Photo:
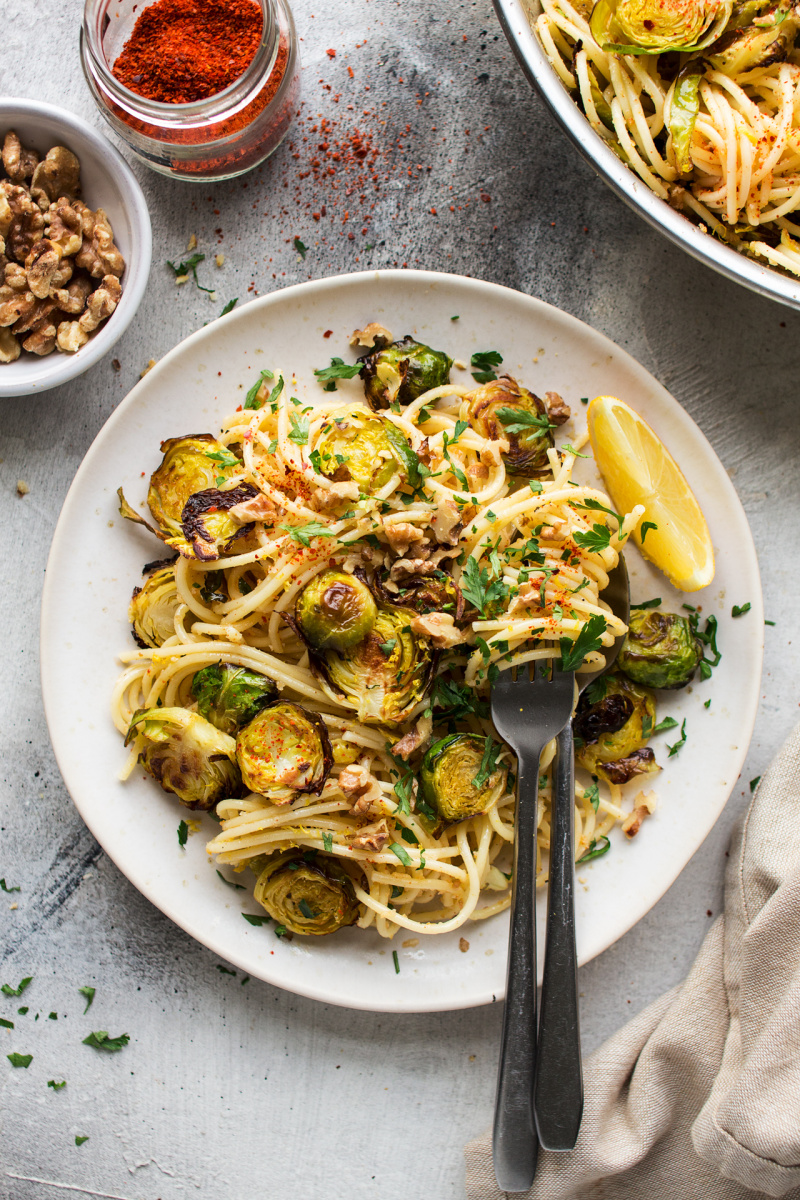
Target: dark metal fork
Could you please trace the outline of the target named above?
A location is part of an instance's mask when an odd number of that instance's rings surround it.
[[[560,732],[571,717],[574,689],[574,673],[553,670],[550,678],[549,663],[531,665],[530,679],[527,664],[516,669],[517,679],[512,679],[512,670],[503,671],[492,687],[491,714],[498,733],[515,751],[518,762],[516,826],[506,994],[493,1134],[493,1157],[495,1174],[500,1189],[509,1192],[527,1191],[533,1182],[538,1152],[533,1096],[536,1061],[537,999],[536,900],[536,843],[538,800],[539,760],[545,745]]]

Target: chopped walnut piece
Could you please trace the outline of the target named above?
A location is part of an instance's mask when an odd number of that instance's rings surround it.
[[[378,853],[391,838],[386,819],[382,817],[381,821],[362,827],[351,843],[353,848],[371,850]]]
[[[18,320],[27,316],[34,310],[37,302],[32,293],[27,291],[20,293],[12,293],[7,299],[0,294],[0,327],[6,327],[14,325]]]
[[[17,481],[17,491],[20,496],[24,496],[28,494],[30,490],[28,483],[24,480],[21,479]]]
[[[76,353],[89,339],[89,334],[81,328],[80,323],[76,321],[62,321],[57,327],[57,346],[63,353]]]
[[[17,292],[27,290],[27,276],[24,267],[16,263],[8,262],[4,269],[5,286]]]
[[[429,639],[436,648],[449,648],[465,641],[467,636],[457,627],[451,614],[433,612],[427,614],[417,615],[410,620],[411,628],[413,632]]]
[[[9,130],[5,136],[2,153],[3,166],[8,177],[15,183],[21,183],[32,175],[38,162],[38,155],[33,151],[25,150],[22,146],[18,135],[13,131]]]
[[[468,465],[466,469],[466,474],[469,485],[472,492],[477,492],[488,482],[489,476],[489,469],[487,465],[481,461],[476,461]]]
[[[366,813],[374,804],[378,805],[382,797],[382,791],[376,777],[362,764],[354,764],[343,768],[338,777],[339,786],[346,797],[352,801],[351,810],[354,814],[360,815]]]
[[[443,497],[438,500],[437,510],[431,520],[430,525],[438,542],[456,546],[462,527],[461,512],[452,500]]]
[[[391,548],[396,554],[405,555],[412,544],[425,541],[425,536],[423,531],[409,522],[387,522],[384,526],[384,532]]]
[[[236,521],[243,525],[254,521],[271,522],[281,511],[267,495],[261,493],[249,500],[235,505],[229,511],[229,515]]]
[[[53,278],[59,265],[62,256],[60,247],[48,239],[43,239],[35,244],[25,261],[26,274],[29,290],[39,299],[44,299],[49,295]]]
[[[7,181],[1,181],[0,190],[4,195],[12,213],[12,218],[5,235],[7,255],[23,265],[34,244],[42,237],[44,227],[44,216],[33,203],[29,194],[24,187],[11,184]]]
[[[13,218],[13,212],[7,196],[4,191],[0,191],[0,235],[5,240],[10,228]]]
[[[37,201],[42,194],[50,203],[61,197],[72,198],[77,194],[80,186],[80,162],[73,152],[63,146],[55,146],[50,149],[45,157],[36,167],[33,173],[31,183],[31,194]]]
[[[647,793],[639,792],[635,798],[633,810],[622,823],[621,828],[630,840],[639,832],[643,820],[654,812],[657,805],[657,801],[655,793],[651,791]]]
[[[392,754],[407,761],[413,752],[427,744],[430,738],[433,726],[432,717],[423,715],[412,729],[392,745]]]
[[[37,326],[22,343],[23,349],[40,356],[48,355],[55,347],[56,341],[56,326],[50,320],[45,320],[37,325]]]
[[[459,950],[463,953],[469,952],[470,945],[468,941],[463,937],[459,937]]]
[[[552,423],[559,426],[565,423],[571,416],[571,410],[569,406],[558,393],[550,391],[545,393],[544,400],[546,406],[549,419]]]
[[[59,246],[63,255],[69,257],[76,255],[81,247],[83,239],[83,225],[81,215],[77,210],[71,206],[65,197],[61,197],[49,208],[49,221],[48,238]]]
[[[88,333],[93,331],[104,320],[114,312],[121,296],[121,286],[118,279],[115,275],[105,275],[101,285],[88,298],[86,309],[79,320],[82,329]]]
[[[92,215],[93,219],[90,235],[86,234],[84,213],[84,238],[83,243],[75,258],[76,265],[85,269],[95,278],[109,275],[121,276],[125,266],[124,260],[113,240],[113,232],[104,211],[100,208]]]
[[[67,314],[79,316],[85,309],[87,300],[93,289],[92,281],[82,276],[69,283],[67,288],[59,288],[51,292],[52,297],[57,303],[60,310]]]
[[[377,323],[371,322],[362,330],[356,329],[349,338],[349,344],[367,349],[375,348],[379,349],[393,341],[392,334],[384,327]]]
[[[18,358],[21,352],[21,348],[17,339],[9,328],[0,328],[0,362],[4,363],[11,362]]]
[[[33,299],[33,303],[28,306],[25,312],[21,314],[11,329],[17,335],[34,331],[44,324],[48,322],[56,307],[55,301],[51,299]],[[32,293],[24,293],[25,298],[32,297]],[[52,335],[55,337],[55,328]]]

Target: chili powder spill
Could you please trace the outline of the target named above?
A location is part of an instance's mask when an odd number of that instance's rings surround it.
[[[239,78],[253,60],[262,37],[263,15],[257,0],[156,0],[138,17],[132,33],[111,69],[118,81],[140,96],[159,102],[177,104],[205,99],[223,90]]]

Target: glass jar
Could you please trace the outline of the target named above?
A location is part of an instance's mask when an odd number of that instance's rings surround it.
[[[257,0],[263,11],[263,32],[256,54],[244,73],[224,90],[209,97],[188,103],[161,103],[136,94],[115,78],[111,69],[147,3],[128,0],[85,0],[81,39],[81,60],[88,86],[103,116],[141,161],[161,174],[200,181],[229,179],[251,170],[275,151],[287,133],[299,100],[299,65],[295,30],[290,10],[283,0]]]

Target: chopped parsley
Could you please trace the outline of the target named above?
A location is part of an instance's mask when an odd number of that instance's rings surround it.
[[[686,720],[684,719],[681,728],[680,739],[673,745],[668,747],[669,757],[676,755],[686,742]]]
[[[562,454],[568,454],[577,458],[587,459],[591,457],[579,452],[569,443],[564,443],[559,449]]]
[[[0,990],[3,994],[10,997],[19,996],[25,991],[32,981],[33,977],[24,977],[15,989],[8,984],[3,984]]]
[[[333,838],[331,832],[323,832],[322,837],[324,850],[329,853],[332,853],[333,845]]]
[[[308,248],[304,244],[299,237],[295,237],[293,241],[294,248],[302,259],[305,260]]]
[[[251,925],[258,927],[271,922],[271,917],[268,915],[258,915],[246,913],[242,913],[243,919]]]
[[[607,527],[596,522],[590,531],[583,533],[577,532],[572,536],[577,546],[590,552],[599,552],[607,549],[610,545],[611,532]]]
[[[9,894],[22,891],[21,890],[20,886],[15,886],[11,887],[7,886],[5,878],[1,878],[0,881],[0,889],[5,893]]]
[[[197,266],[204,261],[206,256],[201,253],[196,253],[186,260],[176,265],[172,261],[168,260],[166,265],[172,270],[177,282],[177,279],[191,275],[196,287],[200,290],[208,294],[213,295],[215,289],[201,286],[197,277]]]
[[[224,316],[231,312],[238,302],[239,297],[237,297],[227,302],[220,314],[220,317]]]
[[[480,790],[491,776],[496,768],[498,756],[503,748],[491,738],[486,737],[482,759],[477,773],[472,782],[475,789]]]
[[[593,614],[582,628],[574,642],[567,638],[560,639],[561,657],[560,667],[562,671],[574,671],[582,664],[588,654],[601,648],[602,642],[602,636],[605,632],[607,627],[605,619],[599,614]]]
[[[761,775],[758,775],[749,781],[749,788],[752,795],[758,786],[761,779]]]
[[[584,793],[584,798],[589,801],[594,811],[597,812],[599,804],[599,787],[597,783],[593,783]]]
[[[658,530],[658,526],[655,522],[645,521],[640,528],[640,540],[642,545],[644,544],[647,533],[651,530]]]
[[[469,716],[488,717],[488,707],[475,691],[467,685],[437,676],[434,684],[433,705],[440,719],[457,721]]]
[[[66,1080],[58,1081],[52,1079],[47,1082],[47,1086],[55,1091],[58,1091],[62,1089],[66,1086]]]
[[[185,848],[188,838],[189,828],[187,823],[185,820],[181,820],[177,828],[177,838],[180,846]]]
[[[737,618],[751,610],[751,602],[746,602],[743,606],[733,605],[731,612],[732,618]]]
[[[4,1018],[0,1018],[0,1027],[11,1029],[15,1029],[14,1022]]]
[[[278,527],[288,532],[292,539],[299,542],[306,547],[310,547],[310,539],[313,537],[334,537],[333,533],[324,525],[319,522],[313,521],[301,526],[291,526],[287,524],[282,524]]]
[[[477,351],[472,354],[470,364],[472,376],[478,382],[483,384],[497,379],[497,375],[493,368],[500,365],[504,361],[502,356],[498,351],[491,350],[487,351]]]
[[[393,950],[392,954],[393,958],[395,973],[398,974],[400,973],[400,968],[398,954],[396,950]]]
[[[610,849],[610,842],[607,836],[603,836],[598,840],[593,838],[587,850],[576,862],[583,863],[599,857],[607,853]]]
[[[661,605],[662,599],[660,597],[636,603],[632,603],[630,606],[631,610],[641,610],[657,608]]]
[[[87,1013],[93,1002],[96,991],[95,987],[87,986],[78,989],[80,994],[86,999],[86,1006],[84,1010],[84,1015]]]
[[[407,867],[411,867],[411,859],[407,851],[399,843],[395,842],[390,844],[389,848],[403,865]]]
[[[601,511],[611,516],[617,521],[618,527],[620,530],[623,522],[622,515],[604,505],[595,499],[591,498],[587,498],[586,500],[575,505],[576,508],[594,511]]]
[[[7,1057],[12,1066],[16,1068],[22,1068],[27,1069],[30,1065],[33,1059],[33,1054],[23,1055],[12,1051]]]
[[[451,322],[454,322],[459,320],[460,319],[460,315],[455,315],[450,317]]]
[[[301,912],[304,917],[309,920],[314,920],[319,914],[312,909],[305,898],[300,898],[298,906]]]
[[[300,446],[308,444],[309,426],[309,419],[291,412],[290,417],[291,431],[288,435],[289,440]]]
[[[94,1048],[108,1052],[116,1052],[120,1050],[129,1043],[130,1039],[129,1034],[123,1034],[113,1038],[109,1036],[108,1031],[93,1031],[81,1042]]]
[[[76,1134],[75,1139],[75,1145],[80,1146],[89,1140],[89,1135],[81,1136]]]
[[[329,367],[314,370],[314,374],[318,381],[325,384],[327,392],[337,390],[335,381],[339,379],[350,379],[361,373],[362,363],[347,364],[339,357],[333,357]]]
[[[217,869],[216,872],[221,881],[234,890],[245,890],[244,886],[229,880]]]
[[[257,410],[262,407],[263,401],[258,401],[258,394],[266,380],[271,380],[274,376],[272,371],[266,369],[261,371],[259,378],[247,392],[245,401],[243,408],[247,410]]]
[[[533,413],[521,408],[502,407],[496,410],[496,414],[505,428],[505,433],[510,435],[519,434],[529,434],[536,438],[543,436],[551,429],[555,428],[546,414]]]
[[[287,927],[283,923],[275,926],[274,932],[276,936],[280,939],[289,935]]]
[[[478,561],[473,557],[469,557],[465,566],[459,583],[463,596],[478,609],[482,616],[486,617],[488,608],[495,603],[502,600],[508,596],[510,590],[501,579],[490,579],[489,569],[480,567]]]

